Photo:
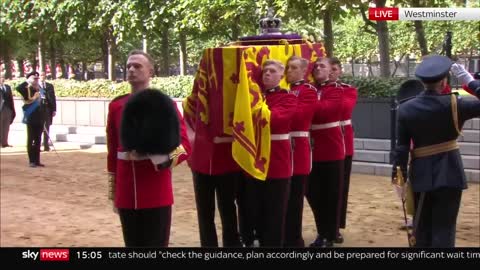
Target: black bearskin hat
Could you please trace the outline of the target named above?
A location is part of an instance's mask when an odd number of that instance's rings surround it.
[[[126,151],[130,151],[134,150],[139,154],[143,155],[148,154],[168,154],[177,148],[180,144],[180,123],[174,101],[170,97],[158,90],[152,89],[147,89],[132,95],[127,102],[123,111],[120,135],[121,142]]]
[[[413,80],[408,80],[401,84],[396,97],[398,103],[399,102],[400,103],[405,100],[413,97],[425,90],[425,88],[423,84],[420,80],[412,79]]]

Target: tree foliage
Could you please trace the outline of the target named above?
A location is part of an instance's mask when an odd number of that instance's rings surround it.
[[[276,16],[282,19],[284,32],[295,32],[314,41],[331,42],[333,55],[344,61],[350,60],[368,62],[379,58],[377,23],[365,20],[366,11],[372,2],[367,0],[338,1],[328,0],[126,0],[119,1],[103,0],[3,0],[0,4],[0,54],[3,63],[23,59],[33,62],[38,58],[39,44],[47,59],[57,63],[74,64],[84,63],[88,64],[105,61],[109,45],[114,58],[122,66],[130,49],[141,49],[143,38],[147,43],[147,50],[155,59],[163,73],[168,75],[168,69],[178,66],[180,37],[186,37],[187,66],[196,66],[205,48],[223,46],[243,36],[259,34],[258,20],[266,15],[268,6],[274,8]],[[387,22],[388,32],[388,57],[393,60],[406,55],[414,55],[420,59],[421,53],[441,53],[446,31],[451,31],[453,35],[453,54],[471,56],[479,54],[479,41],[480,23],[473,21],[422,21],[426,49],[422,49],[419,39],[419,24],[412,21]],[[480,7],[477,0],[390,0],[387,5],[402,7]],[[327,13],[331,14],[331,19],[324,18]]]

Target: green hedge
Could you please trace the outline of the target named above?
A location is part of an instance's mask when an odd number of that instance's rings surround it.
[[[59,80],[48,81],[54,84],[56,95],[60,97],[97,97],[112,98],[130,92],[130,87],[127,82],[115,83],[105,79],[101,79],[86,81],[78,81],[74,80],[58,79]],[[406,79],[402,78],[394,78],[386,79],[374,77],[343,77],[341,80],[358,88],[360,97],[390,97],[396,93],[400,84]],[[162,90],[171,97],[178,98],[183,98],[189,95],[192,89],[194,77],[188,75],[186,76],[156,77],[152,79],[151,86]],[[10,80],[5,82],[14,88],[25,80]],[[20,95],[15,90],[14,95]]]
[[[113,98],[120,95],[128,93],[130,90],[130,85],[126,82],[116,83],[109,80],[101,79],[85,81],[81,81],[61,79],[47,81],[53,84],[55,88],[55,92],[58,97],[94,97]],[[192,89],[194,76],[172,76],[170,77],[156,77],[151,80],[151,87],[160,89],[170,96],[176,98],[183,98],[189,95]],[[25,80],[24,79],[18,80],[9,80],[5,82],[14,88]],[[18,91],[13,91],[15,96],[19,96]]]
[[[388,78],[388,79],[376,77],[359,77],[343,76],[342,81],[346,83],[354,86],[358,89],[359,97],[388,97],[395,96],[400,86],[403,82],[407,80],[406,78]]]

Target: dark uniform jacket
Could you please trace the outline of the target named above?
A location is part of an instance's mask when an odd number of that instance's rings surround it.
[[[32,112],[28,118],[27,123],[34,126],[43,126],[45,122],[46,116],[46,97],[44,98],[40,98],[40,105]],[[21,94],[23,98],[25,103],[23,107],[24,113],[31,104],[35,102],[34,97],[35,93],[39,91],[31,87],[29,87],[27,82],[24,82],[17,86],[17,91]]]
[[[0,89],[0,95],[2,95],[1,100],[3,100],[3,105],[1,108],[2,110],[7,108],[11,110],[12,112],[12,117],[11,121],[12,123],[16,115],[14,104],[12,91],[10,86],[4,83],[5,91]]]
[[[47,82],[45,82],[45,88],[44,86],[46,97],[47,115],[50,119],[52,116],[53,112],[56,112],[56,97],[54,87],[53,85]],[[40,84],[42,88],[43,86],[43,82],[41,82]]]
[[[422,147],[446,142],[457,139],[458,133],[454,125],[450,94],[445,95],[441,95],[431,90],[425,90],[416,97],[401,104],[398,110],[398,138],[396,152],[395,166],[399,165],[406,169],[409,156],[410,145],[412,142],[415,148]],[[424,157],[412,159],[411,163],[410,172],[412,187],[415,192],[425,192],[437,189],[443,187],[447,187],[463,189],[467,187],[464,169],[459,149]],[[464,122],[472,118],[480,116],[480,101],[457,97],[457,103],[458,125],[460,130]]]

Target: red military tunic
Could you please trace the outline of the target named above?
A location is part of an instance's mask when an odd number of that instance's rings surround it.
[[[118,152],[125,152],[120,142],[120,129],[123,109],[131,94],[128,94],[114,99],[109,105],[109,109],[107,123],[107,143],[108,153],[107,162],[108,172],[115,175],[115,194],[114,203],[117,208],[133,209],[154,208],[173,205],[172,174],[170,168],[164,168],[156,170],[151,160],[147,159],[141,160],[125,160],[117,158]],[[187,153],[190,153],[190,147],[183,118],[175,104],[181,125],[181,139],[182,145]],[[178,158],[177,164],[187,159],[187,154],[181,154]]]
[[[342,113],[342,91],[336,88],[334,83],[330,84],[322,84],[317,87],[318,100],[315,106],[315,110],[312,122],[311,136],[313,140],[313,161],[316,162],[343,160],[345,157],[345,148],[343,136],[340,124]]]
[[[266,178],[273,179],[284,179],[292,177],[292,154],[289,133],[291,129],[291,123],[297,107],[297,98],[286,90],[279,87],[265,91],[265,96],[266,102],[271,112],[270,126],[272,137],[271,144],[270,163]]]
[[[192,147],[192,152],[188,160],[188,163],[192,170],[192,171],[208,175],[218,175],[240,171],[240,168],[234,160],[232,156],[232,147],[233,137],[227,135],[217,136],[213,136],[208,126],[202,123],[198,122],[192,124],[195,135]]]
[[[312,156],[309,135],[314,111],[317,100],[317,91],[315,87],[310,84],[300,81],[291,85],[291,93],[297,96],[297,108],[291,124],[291,134],[293,145],[293,175],[307,175],[311,172]]]
[[[354,152],[354,132],[351,119],[354,108],[355,108],[358,96],[358,92],[356,88],[350,85],[341,82],[337,82],[337,87],[343,90],[342,105],[341,125],[343,130],[344,135],[345,151],[345,156],[353,156]]]

